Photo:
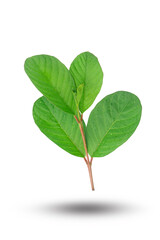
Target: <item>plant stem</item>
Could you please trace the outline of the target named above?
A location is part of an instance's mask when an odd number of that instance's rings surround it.
[[[82,137],[83,142],[86,155],[86,159],[85,157],[84,159],[86,163],[88,168],[89,174],[91,185],[92,190],[94,190],[94,187],[93,178],[91,166],[93,158],[92,157],[90,162],[87,148],[86,141],[83,129],[83,123],[82,114],[80,118],[79,117],[79,122],[76,116],[75,117],[76,120],[79,126]]]
[[[87,165],[90,179],[92,191],[96,190],[94,188],[93,176],[92,173],[91,165],[89,161],[87,164]]]

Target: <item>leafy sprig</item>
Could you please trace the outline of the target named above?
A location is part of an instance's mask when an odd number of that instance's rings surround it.
[[[87,165],[89,173],[92,190],[94,190],[94,186],[92,172],[92,165],[93,157],[102,157],[110,153],[125,142],[126,142],[136,129],[140,121],[142,108],[140,101],[136,95],[125,91],[119,91],[107,96],[98,103],[92,111],[86,127],[83,117],[83,113],[92,105],[102,86],[103,74],[102,69],[97,58],[92,54],[88,52],[84,52],[77,56],[72,63],[69,70],[55,57],[47,55],[38,55],[26,59],[24,67],[27,74],[32,82],[43,95],[43,96],[34,103],[33,110],[33,117],[36,124],[39,128],[46,136],[60,147],[71,154],[79,157],[83,157]]]

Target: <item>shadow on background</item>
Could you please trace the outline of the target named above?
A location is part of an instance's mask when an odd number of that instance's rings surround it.
[[[123,214],[133,212],[134,212],[138,209],[136,207],[130,206],[126,204],[116,203],[95,202],[94,202],[71,202],[67,203],[63,203],[49,204],[38,208],[38,211],[41,212],[49,214],[53,214],[78,215],[100,215],[119,214]]]

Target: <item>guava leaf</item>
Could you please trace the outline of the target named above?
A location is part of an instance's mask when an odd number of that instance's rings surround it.
[[[128,139],[133,133],[137,127],[139,123],[141,116],[142,107],[140,101],[137,96],[131,93],[123,91],[119,91],[107,96],[99,102],[90,114],[87,126],[86,133],[87,143],[88,147],[88,151],[91,157],[102,157],[112,152],[118,147],[128,140]]]
[[[34,103],[33,110],[33,117],[36,124],[38,126],[42,133],[43,133],[51,140],[60,147],[71,154],[79,157],[83,157],[85,156],[85,152],[83,144],[82,137],[80,133],[79,126],[74,118],[74,116],[61,110],[49,102],[45,97],[41,97]],[[85,131],[85,126],[84,129]]]
[[[46,55],[38,55],[26,59],[24,67],[25,71],[32,82],[43,95],[52,103],[64,111],[69,113],[76,114],[76,107],[74,99],[72,92],[72,90],[76,89],[75,83],[68,69],[56,58],[52,56]]]
[[[73,77],[77,87],[77,89],[79,85],[84,84],[83,91],[83,93],[79,104],[79,108],[82,113],[84,112],[91,106],[99,92],[102,86],[103,74],[102,70],[97,58],[92,54],[88,52],[84,52],[77,56],[73,61],[70,67],[70,71]]]

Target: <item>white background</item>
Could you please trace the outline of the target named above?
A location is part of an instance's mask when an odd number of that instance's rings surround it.
[[[75,1],[71,0],[43,1],[38,0],[18,1],[1,1],[0,12],[0,67],[0,91],[1,113],[0,135],[1,139],[0,166],[0,240],[22,240],[80,239],[139,240],[160,239],[160,137],[160,89],[159,85],[160,79],[160,2],[155,0],[131,0],[91,1],[87,0]],[[104,80],[102,89],[92,107],[88,109],[85,115],[85,121],[96,103],[106,95],[118,90],[125,90],[135,93],[141,100],[143,107],[143,112],[141,122],[133,136],[122,146],[108,156],[93,159],[93,172],[96,191],[91,191],[87,169],[83,159],[73,156],[62,150],[43,135],[34,123],[32,116],[32,107],[35,100],[41,95],[28,78],[23,69],[23,65],[26,58],[37,54],[47,54],[55,56],[63,62],[68,67],[73,59],[82,51],[90,51],[98,57],[104,73]]]

